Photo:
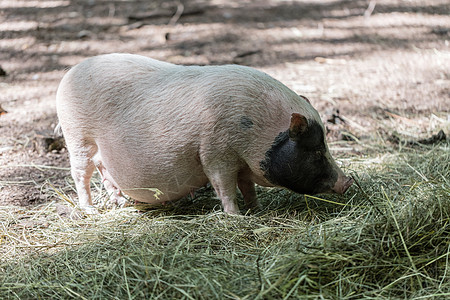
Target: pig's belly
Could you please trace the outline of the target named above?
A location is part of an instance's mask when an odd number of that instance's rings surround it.
[[[138,201],[149,203],[157,203],[179,199],[187,195],[197,189],[207,184],[208,180],[201,165],[196,152],[189,149],[183,149],[186,151],[177,151],[169,149],[148,149],[143,153],[138,154],[137,150],[130,147],[121,148],[117,146],[113,148],[105,147],[106,148],[99,147],[100,153],[99,158],[111,177],[123,193]],[[154,189],[158,189],[162,194],[156,195]],[[104,149],[113,149],[112,154]]]

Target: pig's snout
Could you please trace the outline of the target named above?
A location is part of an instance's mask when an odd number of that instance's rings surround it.
[[[344,194],[351,185],[353,184],[354,180],[350,177],[342,175],[343,176],[339,176],[337,181],[332,189],[335,192],[339,194]]]

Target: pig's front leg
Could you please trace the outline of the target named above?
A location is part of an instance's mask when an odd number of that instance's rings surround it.
[[[207,175],[209,179],[211,184],[215,190],[222,203],[223,208],[225,213],[237,215],[241,214],[240,213],[239,208],[237,204],[236,197],[237,176],[238,175],[234,172],[227,171],[219,169],[215,170],[209,170]]]
[[[246,208],[247,209],[251,210],[255,210],[260,209],[260,206],[258,200],[257,202],[257,197],[255,188],[255,184],[247,176],[247,174],[240,174],[240,175],[238,179],[238,186],[243,196],[245,202]]]

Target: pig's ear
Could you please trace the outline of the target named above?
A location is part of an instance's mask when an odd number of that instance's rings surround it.
[[[308,124],[306,117],[298,113],[292,113],[290,126],[289,131],[289,138],[294,139],[306,131]]]
[[[302,95],[299,95],[300,99],[301,98],[310,104],[311,104],[310,100],[306,97]]]

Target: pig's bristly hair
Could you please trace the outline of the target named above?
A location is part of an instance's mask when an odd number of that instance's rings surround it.
[[[273,185],[264,175],[261,165],[279,133],[289,129],[293,112],[299,114],[310,120],[317,120],[319,127],[323,128],[317,111],[306,101],[277,80],[262,72],[248,67],[234,65],[216,66],[180,66],[130,54],[110,54],[88,59],[68,71],[61,82],[57,94],[57,111],[71,157],[72,174],[77,178],[80,203],[90,203],[89,187],[84,187],[90,178],[87,168],[92,172],[92,155],[96,157],[120,189],[136,200],[150,203],[179,199],[191,191],[193,187],[200,187],[210,180],[219,194],[226,210],[233,213],[237,212],[234,204],[236,180],[245,172],[247,181],[269,186]],[[157,188],[164,193],[157,200],[147,188]]]
[[[334,183],[337,179],[338,175],[332,168],[327,155],[328,150],[325,141],[324,132],[321,124],[314,120],[308,120],[308,126],[302,131],[293,136],[289,129],[280,133],[275,139],[270,149],[266,152],[265,159],[260,162],[260,167],[264,172],[264,176],[273,184],[287,188],[298,193],[314,194],[332,189]]]

